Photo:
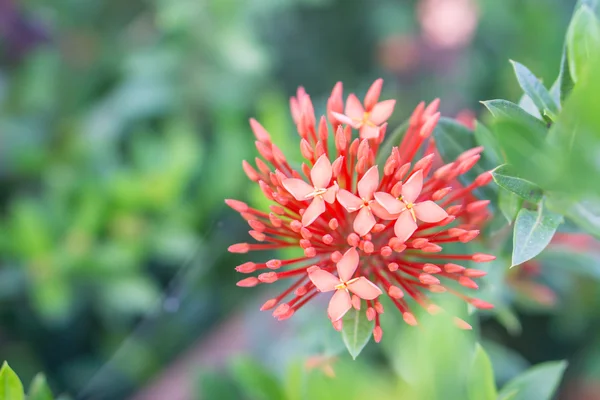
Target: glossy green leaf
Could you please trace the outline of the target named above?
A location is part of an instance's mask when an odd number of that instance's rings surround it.
[[[506,100],[490,100],[481,102],[492,114],[495,118],[503,120],[512,120],[522,124],[527,127],[530,131],[543,137],[547,134],[547,129],[544,123],[519,107],[518,105]]]
[[[494,181],[501,187],[515,194],[528,201],[537,204],[542,199],[543,193],[541,189],[534,183],[519,177],[516,171],[511,166],[504,164],[493,170],[492,173]]]
[[[46,379],[44,375],[40,373],[36,375],[32,381],[28,391],[27,400],[53,400],[53,395],[47,383]]]
[[[504,189],[500,189],[498,197],[498,201],[499,209],[510,224],[514,221],[523,203],[523,199],[514,193]]]
[[[471,366],[470,371],[467,377],[467,384],[468,400],[496,400],[497,394],[493,369],[489,357],[479,343],[477,343]]]
[[[552,97],[550,93],[536,76],[525,66],[515,61],[511,61],[518,81],[523,90],[533,102],[538,109],[541,115],[548,111],[555,115],[559,112],[559,108]]]
[[[521,209],[517,216],[514,227],[512,262],[512,266],[516,266],[537,256],[549,243],[563,219],[562,215],[549,211],[542,201],[538,207],[537,211],[533,211],[526,209]]]
[[[550,400],[552,397],[561,379],[567,365],[566,361],[559,361],[555,362],[548,362],[534,366],[522,374],[518,376],[506,384],[499,393],[499,398],[517,400]],[[516,395],[508,396],[516,391]]]
[[[343,318],[342,339],[348,351],[355,360],[369,341],[371,337],[374,326],[374,321],[368,321],[364,312],[360,312],[352,308]]]
[[[570,73],[573,81],[576,82],[582,77],[589,65],[592,58],[597,56],[600,51],[600,24],[593,11],[586,5],[582,5],[575,13],[568,29],[567,34],[567,51]]]
[[[13,370],[9,366],[5,360],[0,371],[0,400],[23,400],[25,399],[23,386],[19,378]]]

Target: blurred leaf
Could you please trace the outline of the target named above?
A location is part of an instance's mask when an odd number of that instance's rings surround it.
[[[483,161],[486,162],[485,168],[489,169],[493,169],[502,163],[502,158],[500,154],[500,150],[499,143],[487,127],[479,121],[476,121],[474,136],[477,145],[484,147],[484,152],[482,153]]]
[[[553,245],[539,256],[539,261],[543,263],[544,268],[554,268],[563,270],[571,274],[577,274],[595,279],[600,280],[600,253],[592,250],[587,250],[583,252],[569,244],[561,245]]]
[[[562,54],[559,76],[556,83],[559,89],[559,100],[562,104],[566,100],[574,87],[574,83],[571,76],[568,59],[566,44]]]
[[[240,399],[240,394],[236,389],[235,383],[224,374],[214,371],[209,371],[211,372],[201,373],[198,385],[198,395],[197,400],[207,400],[211,399],[228,400],[235,400]]]
[[[303,389],[304,383],[303,379],[304,371],[304,367],[301,363],[297,362],[293,362],[288,365],[286,374],[285,378],[284,392],[285,390],[285,400],[301,400],[303,397]]]
[[[464,152],[477,146],[474,133],[463,125],[452,119],[441,117],[433,133],[437,146],[437,148],[444,162],[448,163],[454,161]],[[477,163],[465,174],[459,176],[459,180],[466,186],[473,182],[475,178],[486,171],[481,162]],[[496,199],[496,194],[494,188],[487,186],[482,188],[478,188],[474,191],[480,199]]]
[[[541,137],[545,136],[547,132],[547,128],[542,121],[534,117],[518,106],[518,105],[506,100],[496,99],[498,100],[493,100],[483,101],[482,103],[491,113],[496,118],[502,120],[512,120],[522,124],[528,128],[533,134],[537,134]]]
[[[467,378],[467,384],[468,400],[496,400],[497,394],[494,377],[494,372],[489,357],[479,343],[477,343],[471,366],[470,372]]]
[[[505,217],[510,225],[514,221],[523,203],[523,199],[512,192],[507,190],[503,189],[499,191],[498,205],[501,212]]]
[[[600,239],[600,201],[596,201],[585,199],[571,205],[565,209],[565,216],[574,222],[582,229]]]
[[[543,192],[537,185],[525,179],[518,177],[518,173],[509,165],[505,164],[498,167],[492,171],[492,174],[495,182],[501,187],[521,197],[526,200],[537,204],[542,198]]]
[[[261,365],[246,357],[241,357],[234,361],[232,366],[232,370],[235,380],[240,386],[241,392],[247,394],[251,399],[262,400],[279,400],[285,398],[283,390],[280,383],[272,373],[267,370]]]
[[[522,326],[519,318],[512,309],[507,306],[500,306],[495,308],[495,315],[498,321],[507,331],[510,335],[517,336],[521,334],[522,330]]]
[[[9,366],[5,360],[0,371],[0,400],[23,400],[25,399],[23,386],[20,380],[16,374]]]
[[[47,383],[46,378],[43,374],[39,373],[34,378],[29,389],[27,396],[27,400],[53,400],[53,396],[51,391]]]
[[[566,361],[559,361],[557,362],[548,362],[534,366],[505,385],[499,393],[499,398],[518,400],[550,400],[560,381],[567,365]],[[507,397],[516,390],[517,394],[513,397]]]
[[[538,207],[537,211],[531,211],[527,209],[522,209],[517,216],[514,227],[512,262],[513,267],[531,259],[540,253],[549,243],[563,219],[561,215],[549,211],[542,201]]]
[[[374,321],[368,321],[364,312],[359,312],[353,308],[346,313],[343,319],[342,337],[348,351],[354,360],[358,356],[369,341],[371,337],[374,326]]]
[[[576,82],[582,77],[594,56],[595,58],[600,50],[600,25],[593,11],[586,5],[582,5],[575,13],[567,32],[567,51],[570,73],[573,81]]]
[[[548,110],[555,115],[559,112],[559,108],[548,91],[536,76],[525,66],[515,61],[511,61],[518,81],[524,92],[528,95],[539,110],[540,114],[544,115],[545,111]]]
[[[498,396],[497,400],[515,400],[519,394],[519,391],[515,389],[516,390],[509,391],[511,392],[502,393]]]

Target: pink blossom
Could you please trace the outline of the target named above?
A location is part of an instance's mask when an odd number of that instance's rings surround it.
[[[352,307],[351,297],[349,291],[353,293],[363,300],[374,300],[383,292],[373,283],[363,276],[352,278],[358,266],[359,262],[359,255],[355,248],[350,248],[336,264],[338,276],[337,277],[331,273],[316,266],[310,267],[307,271],[310,279],[320,292],[336,291],[329,302],[328,312],[329,318],[334,322],[342,318],[347,311]]]
[[[381,125],[386,122],[393,112],[396,101],[392,100],[378,101],[383,83],[383,79],[378,79],[372,84],[365,97],[364,102],[364,106],[354,94],[349,94],[346,104],[344,114],[333,112],[333,116],[339,121],[352,127],[359,130],[361,139],[378,139]]]

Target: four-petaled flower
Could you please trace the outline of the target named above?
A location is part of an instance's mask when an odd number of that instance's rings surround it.
[[[368,170],[360,180],[357,185],[359,197],[344,189],[340,189],[337,194],[337,200],[350,214],[358,210],[358,214],[354,220],[353,225],[353,229],[359,236],[363,236],[370,232],[376,223],[376,220],[373,214],[383,218],[385,217],[381,214],[388,214],[373,200],[373,195],[377,189],[379,184],[379,175],[376,165]]]
[[[427,223],[436,223],[445,219],[448,215],[446,211],[434,202],[430,200],[415,203],[421,192],[423,187],[423,177],[422,170],[417,170],[402,186],[401,191],[401,195],[398,199],[388,193],[382,192],[378,192],[374,194],[376,201],[387,211],[391,214],[398,215],[394,228],[395,235],[404,243],[417,229],[417,219]]]
[[[365,97],[363,106],[360,101],[354,94],[350,94],[347,100],[345,109],[343,114],[333,112],[332,114],[341,122],[359,130],[360,139],[376,139],[379,137],[380,127],[392,114],[395,106],[395,100],[378,101],[383,81],[382,79],[378,79],[372,84]]]
[[[323,154],[316,162],[311,170],[310,175],[313,186],[309,185],[301,179],[293,178],[282,179],[282,184],[294,197],[297,201],[306,201],[312,199],[311,203],[307,208],[302,216],[302,224],[307,227],[314,222],[326,209],[325,202],[331,204],[335,201],[336,193],[338,189],[337,183],[328,187],[332,177],[332,166],[327,156]]]
[[[352,306],[350,291],[360,298],[366,300],[375,300],[382,292],[376,285],[363,276],[352,278],[359,264],[359,254],[355,248],[350,248],[336,264],[338,275],[337,277],[331,273],[316,266],[311,267],[307,271],[310,279],[320,292],[328,292],[336,290],[330,301],[328,309],[328,315],[332,322],[340,320]]]

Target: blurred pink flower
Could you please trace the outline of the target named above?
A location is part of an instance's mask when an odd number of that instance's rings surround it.
[[[474,0],[421,0],[418,6],[418,17],[423,33],[424,39],[433,47],[445,49],[454,49],[463,47],[470,42],[477,26],[478,20],[478,12],[476,4]]]

